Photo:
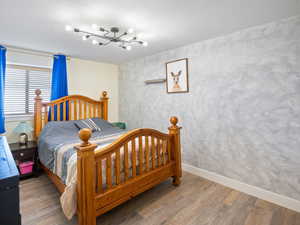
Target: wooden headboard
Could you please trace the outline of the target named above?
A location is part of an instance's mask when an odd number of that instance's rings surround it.
[[[35,98],[34,113],[34,134],[35,138],[38,138],[41,131],[48,121],[49,116],[51,121],[79,120],[80,119],[93,118],[97,117],[106,120],[108,119],[108,101],[107,92],[103,90],[101,100],[97,101],[87,97],[79,95],[69,95],[47,103],[42,101],[41,94],[41,90],[37,89],[35,92],[36,96]]]

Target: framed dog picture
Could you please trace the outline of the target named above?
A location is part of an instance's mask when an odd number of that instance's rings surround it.
[[[188,59],[186,58],[182,58],[184,59],[180,59],[173,61],[167,62],[166,65],[166,83],[167,93],[184,93],[189,91],[188,78]]]

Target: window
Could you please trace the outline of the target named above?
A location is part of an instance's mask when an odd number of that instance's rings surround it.
[[[49,101],[50,97],[51,77],[51,70],[47,68],[42,68],[25,66],[13,65],[7,65],[6,71],[5,82],[5,115],[27,115],[32,114],[34,110],[34,106],[35,90],[39,88],[42,92],[43,101]]]

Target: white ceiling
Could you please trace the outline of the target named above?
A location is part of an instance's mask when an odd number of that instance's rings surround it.
[[[300,14],[300,0],[125,0],[27,0],[0,0],[0,44],[9,45],[30,49],[66,54],[75,57],[105,62],[120,63],[165,50],[230,33],[237,30],[265,23],[295,15]],[[138,47],[134,48],[129,52],[113,45],[103,47],[95,46],[87,42],[83,42],[79,36],[72,33],[65,32],[64,27],[68,24],[81,28],[87,27],[94,23],[105,26],[118,26],[125,29],[132,27],[149,42],[148,48]]]

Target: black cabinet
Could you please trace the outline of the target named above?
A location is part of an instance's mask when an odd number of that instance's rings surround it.
[[[0,225],[21,225],[21,217],[19,213],[20,212],[19,201],[19,173],[17,168],[13,157],[10,150],[5,137],[0,135]]]

